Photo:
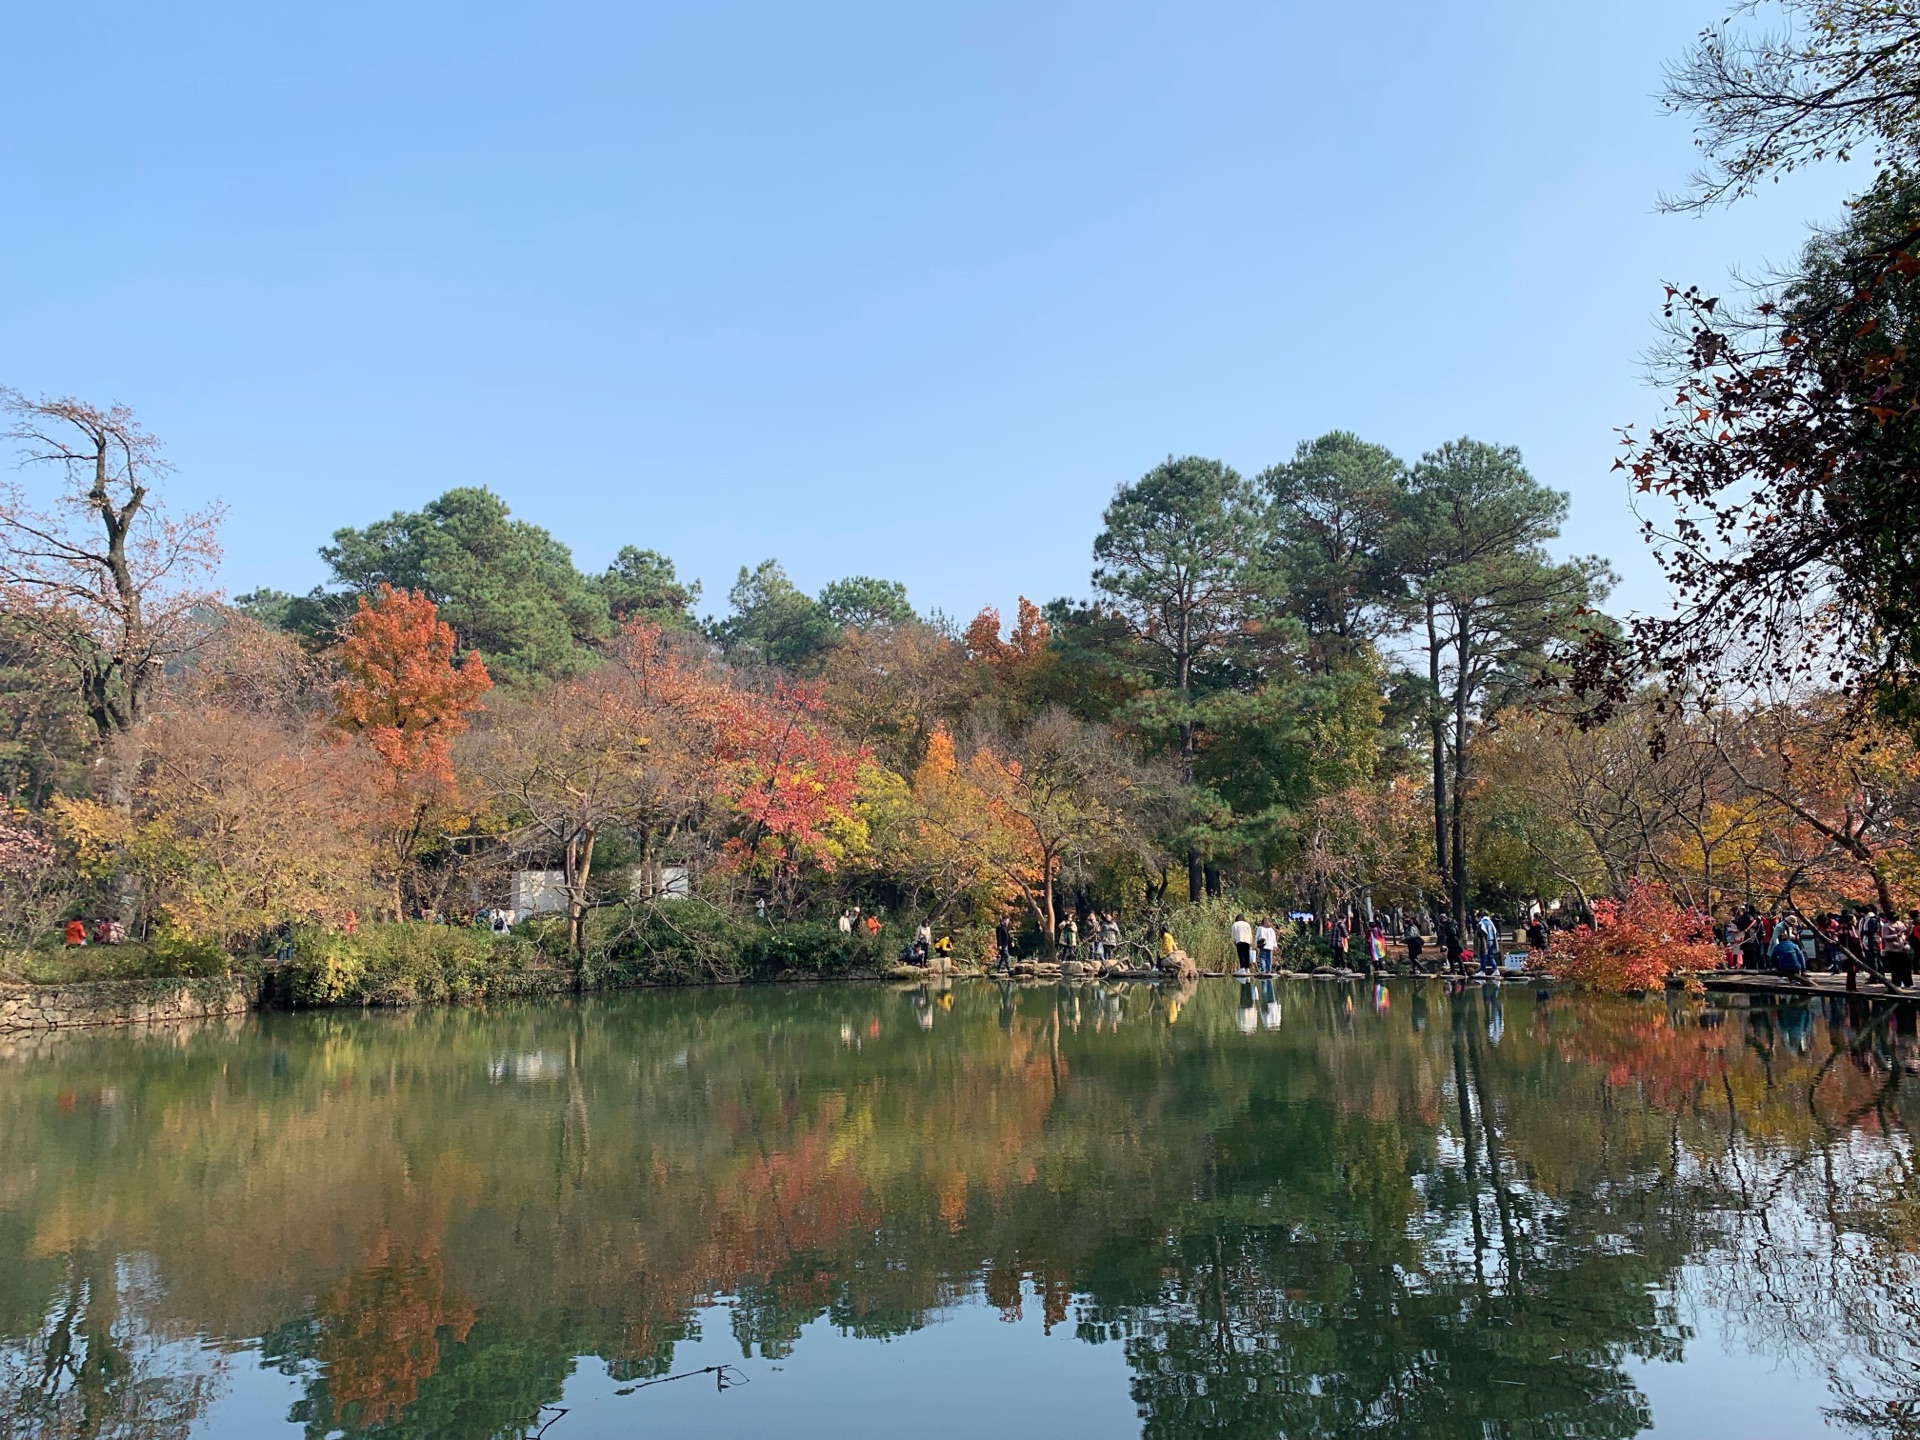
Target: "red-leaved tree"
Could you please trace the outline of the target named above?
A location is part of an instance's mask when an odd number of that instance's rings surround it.
[[[1596,924],[1554,934],[1547,961],[1548,971],[1578,988],[1611,993],[1662,989],[1675,976],[1693,986],[1697,972],[1719,964],[1720,948],[1713,936],[1710,916],[1683,907],[1662,887],[1634,880],[1624,900],[1597,899],[1592,906]]]
[[[726,842],[725,853],[735,868],[783,879],[807,862],[832,870],[858,826],[854,811],[860,768],[869,754],[845,748],[821,725],[825,707],[820,686],[780,680],[768,695],[727,694],[715,736],[719,795],[738,816],[742,828]]]
[[[470,715],[493,685],[479,654],[471,653],[455,664],[455,636],[426,595],[382,584],[372,601],[362,596],[337,652],[342,675],[334,690],[334,723],[340,730],[363,739],[380,762],[381,789],[388,808],[383,849],[390,862],[390,899],[396,918],[404,913],[402,883],[436,805],[449,800],[454,784],[450,742],[467,729]]]

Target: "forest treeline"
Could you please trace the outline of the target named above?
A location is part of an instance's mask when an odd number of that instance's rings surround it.
[[[158,445],[126,410],[10,395],[14,439],[51,499],[16,489],[0,516],[6,547],[7,939],[29,947],[71,916],[111,916],[129,936],[229,953],[286,945],[290,929],[452,916],[509,904],[512,871],[559,873],[570,953],[684,934],[697,914],[824,924],[849,908],[977,936],[1010,913],[1049,945],[1063,916],[1093,909],[1140,919],[1220,897],[1265,910],[1585,904],[1655,880],[1695,907],[1802,896],[1892,904],[1909,879],[1913,749],[1897,729],[1865,729],[1839,693],[1687,714],[1650,678],[1596,722],[1575,684],[1584,652],[1623,633],[1602,609],[1613,576],[1600,558],[1554,558],[1567,498],[1535,480],[1513,448],[1459,439],[1410,462],[1346,432],[1324,435],[1250,478],[1214,459],[1172,458],[1118,489],[1093,530],[1086,594],[956,619],[917,612],[900,582],[855,575],[805,594],[772,559],[740,573],[722,614],[704,618],[670,558],[629,545],[603,573],[583,573],[565,545],[482,488],[453,489],[416,511],[337,531],[320,550],[332,580],[304,596],[263,589],[225,601],[203,585],[218,555],[217,514],[170,514]]]

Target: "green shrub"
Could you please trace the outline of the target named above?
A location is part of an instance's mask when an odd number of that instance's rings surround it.
[[[1305,971],[1333,963],[1332,943],[1314,931],[1301,931],[1289,922],[1282,930],[1276,961],[1278,968]]]
[[[1217,897],[1175,907],[1169,914],[1165,923],[1179,945],[1201,970],[1230,971],[1237,967],[1237,955],[1231,939],[1230,927],[1235,915],[1244,914],[1249,921],[1257,923],[1260,912],[1247,910],[1246,902],[1228,897]]]
[[[156,975],[194,977],[218,977],[228,974],[229,957],[211,942],[184,938],[167,931],[159,931],[148,941]]]
[[[48,985],[136,979],[222,977],[229,973],[231,961],[223,951],[208,942],[189,940],[161,930],[146,942],[130,941],[115,945],[90,944],[71,948],[60,944],[41,946],[12,957],[8,968],[31,984]]]
[[[300,1005],[408,1005],[449,1001],[474,1001],[559,988],[565,982],[529,940],[518,935],[498,936],[476,928],[402,922],[370,924],[350,935],[306,927],[295,929],[287,978],[290,997]]]
[[[590,987],[773,979],[784,974],[831,975],[869,973],[880,967],[887,937],[842,936],[834,921],[806,921],[772,925],[756,920],[739,920],[700,900],[677,900],[595,911],[588,919],[588,956],[582,980]]]
[[[884,935],[870,940],[852,939],[840,933],[834,921],[812,921],[787,924],[779,927],[750,926],[742,945],[742,960],[756,976],[770,977],[785,973],[821,975],[841,974],[856,969],[871,969],[878,962]]]

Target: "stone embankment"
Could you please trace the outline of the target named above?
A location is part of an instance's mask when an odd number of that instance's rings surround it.
[[[44,986],[0,983],[0,1034],[106,1025],[144,1024],[242,1014],[256,1006],[258,998],[254,982],[232,978],[171,978],[143,980],[119,980]]]

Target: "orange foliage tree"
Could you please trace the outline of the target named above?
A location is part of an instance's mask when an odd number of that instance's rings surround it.
[[[979,873],[1024,902],[1050,946],[1059,917],[1058,886],[1063,876],[1118,857],[1145,844],[1150,813],[1168,791],[1168,778],[1142,766],[1108,730],[1056,709],[1044,712],[1022,732],[976,745],[967,763],[947,768],[947,754],[930,754],[931,765],[916,775],[915,789],[923,823]]]
[[[952,737],[944,728],[933,731],[922,763],[913,772],[905,803],[905,822],[897,855],[889,857],[895,869],[932,891],[934,914],[940,914],[964,896],[989,915],[1019,902],[1039,881],[1038,863],[1020,835],[1012,832],[1006,812],[988,801],[961,766]]]
[[[619,638],[610,664],[548,690],[498,707],[472,747],[475,775],[512,846],[528,858],[559,865],[568,918],[569,947],[579,961],[585,956],[585,923],[595,879],[595,853],[603,833],[618,827],[640,842],[644,864],[654,843],[694,815],[715,788],[709,732],[716,725],[720,705],[712,680],[682,662],[654,626],[636,620]]]
[[[1695,973],[1718,965],[1722,951],[1713,936],[1711,918],[1701,912],[1682,908],[1663,887],[1637,880],[1630,882],[1625,900],[1600,899],[1592,903],[1596,924],[1554,934],[1547,961],[1549,971],[1579,988],[1612,993],[1661,989],[1674,975],[1694,984]]]
[[[864,841],[864,824],[856,809],[860,772],[870,755],[844,747],[823,726],[824,701],[819,686],[781,680],[768,695],[728,694],[715,739],[719,795],[738,817],[740,830],[725,843],[728,861],[741,871],[789,880],[802,864],[813,863],[829,871]]]
[[[468,728],[469,717],[493,684],[479,655],[472,652],[455,664],[455,636],[427,595],[382,584],[374,598],[361,597],[336,656],[343,675],[334,689],[334,723],[344,732],[361,737],[380,762],[380,789],[388,807],[383,850],[389,862],[390,903],[397,919],[405,912],[401,885],[436,806],[450,799],[454,783],[451,742]]]
[[[1920,749],[1905,733],[1859,721],[1837,696],[1827,695],[1802,703],[1759,706],[1721,728],[1715,743],[1735,783],[1751,802],[1777,852],[1778,898],[1791,898],[1796,891],[1811,892],[1822,903],[1866,903],[1890,912],[1915,898],[1901,892],[1920,848]]]
[[[1030,713],[1041,700],[1047,677],[1057,661],[1050,648],[1050,627],[1038,607],[1024,596],[1019,598],[1017,622],[1005,640],[1001,636],[1001,613],[993,606],[983,608],[962,634],[966,653],[977,678],[984,681],[983,688],[1003,715],[1012,720]]]

